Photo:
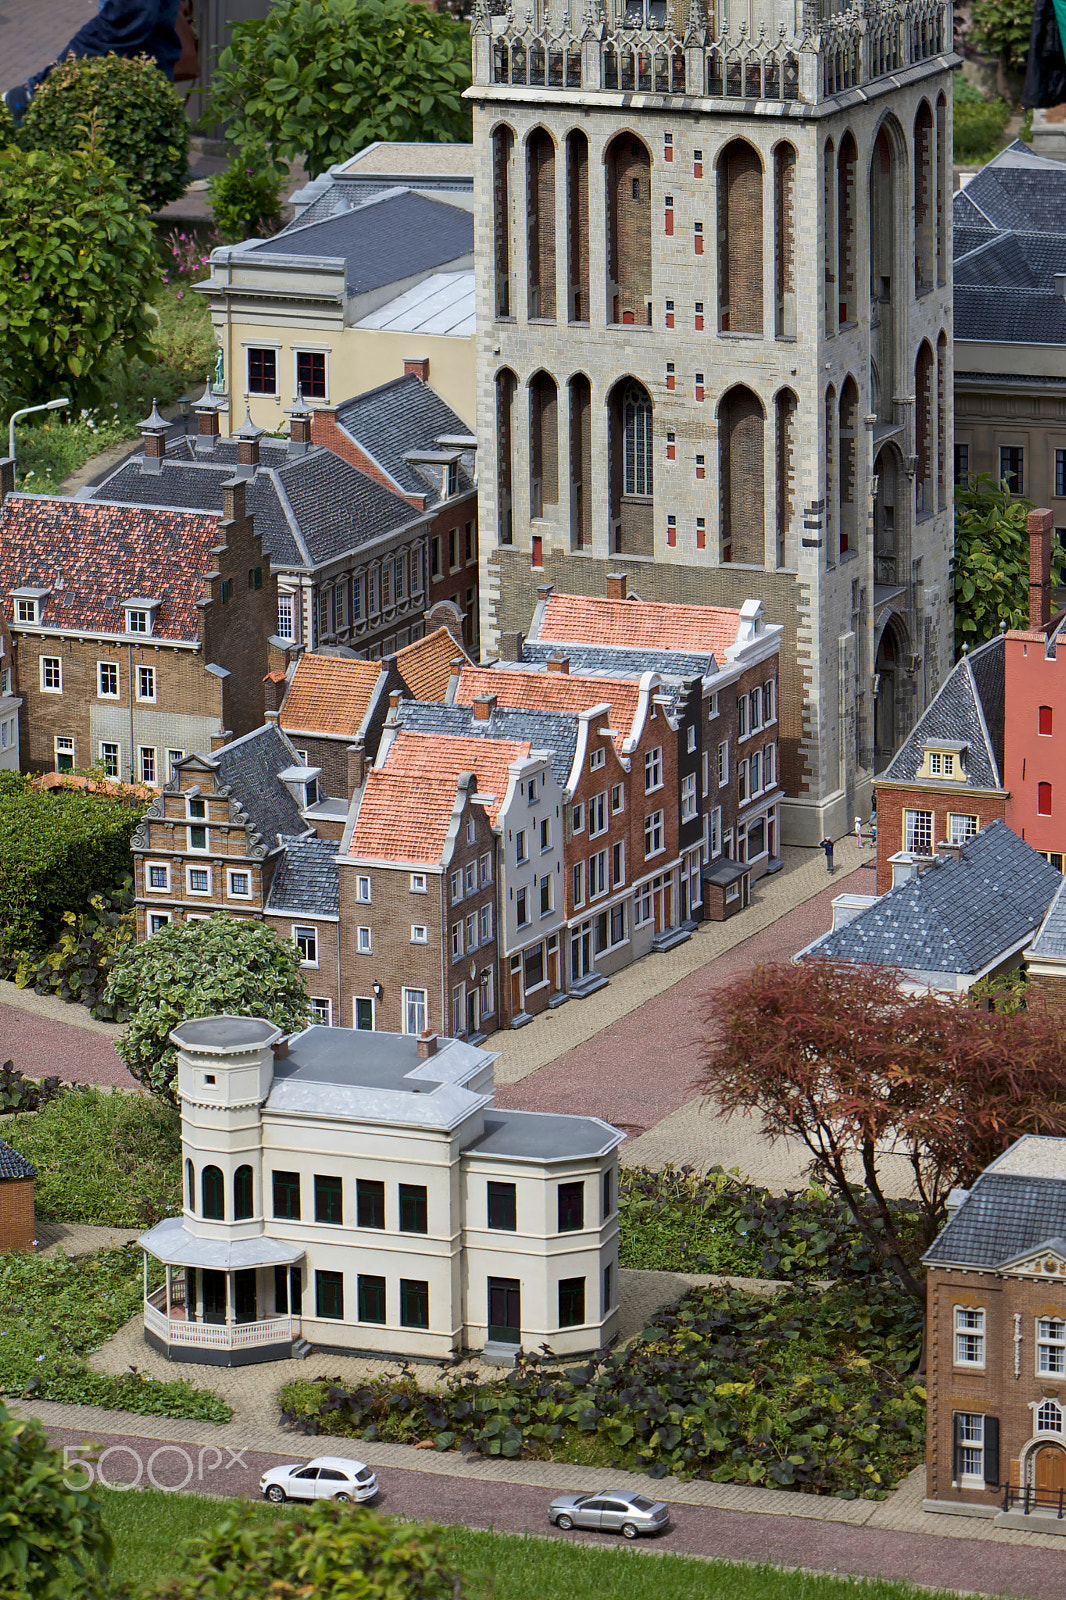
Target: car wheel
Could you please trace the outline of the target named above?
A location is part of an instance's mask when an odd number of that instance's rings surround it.
[[[557,1519],[557,1526],[564,1531],[569,1531],[573,1526],[573,1521],[571,1517],[565,1514],[561,1514]]]
[[[629,1540],[635,1539],[638,1535],[638,1528],[631,1522],[626,1522],[622,1524],[621,1531],[624,1537]]]
[[[348,1504],[352,1503],[352,1496],[348,1493],[343,1491],[338,1493],[333,1497],[336,1502]]]
[[[279,1484],[275,1484],[266,1489],[265,1498],[274,1503],[281,1503],[285,1501],[287,1497],[283,1488]]]

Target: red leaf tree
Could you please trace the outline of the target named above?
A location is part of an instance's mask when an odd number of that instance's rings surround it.
[[[1066,1135],[1066,1043],[1061,1030],[1045,1012],[987,1013],[961,997],[953,1000],[904,993],[897,973],[881,967],[813,960],[760,967],[708,997],[700,1085],[718,1115],[758,1112],[771,1141],[784,1137],[802,1140],[812,1155],[811,1168],[844,1199],[860,1229],[913,1296],[925,1298],[899,1231],[899,1219],[884,1194],[881,1176],[886,1153],[904,1157],[910,1165],[925,1245],[932,1242],[944,1219],[947,1196],[954,1185],[965,1185],[1022,1133]]]

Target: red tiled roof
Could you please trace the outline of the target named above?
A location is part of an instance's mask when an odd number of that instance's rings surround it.
[[[349,738],[356,737],[381,673],[381,663],[352,659],[342,659],[306,654],[300,658],[281,707],[279,722],[282,729],[291,734],[300,733]]]
[[[539,642],[576,642],[597,645],[713,653],[720,665],[724,664],[726,648],[735,644],[740,620],[740,609],[733,608],[581,597],[554,593],[548,597],[538,638]]]
[[[124,600],[135,597],[159,599],[152,638],[190,640],[199,636],[197,601],[205,596],[200,580],[217,566],[211,550],[224,542],[218,515],[83,502],[65,498],[9,495],[0,509],[0,606],[8,617],[15,615],[9,591],[20,587],[51,588],[42,613],[45,626],[125,634]]]
[[[639,700],[639,681],[586,677],[560,672],[514,672],[470,666],[463,669],[456,695],[456,704],[472,704],[476,695],[495,694],[500,708],[516,708],[575,714],[607,701],[612,705],[611,722],[620,737],[629,737]]]
[[[397,667],[413,698],[422,701],[444,701],[450,678],[450,663],[457,658],[470,659],[446,627],[442,627],[396,652]]]

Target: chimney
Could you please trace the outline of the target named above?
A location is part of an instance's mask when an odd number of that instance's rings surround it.
[[[404,358],[404,375],[414,375],[424,383],[428,383],[430,363],[428,356],[419,358]]]
[[[238,461],[237,476],[244,479],[252,478],[260,463],[259,439],[265,430],[254,425],[249,411],[241,428],[232,434],[238,445]]]
[[[169,425],[159,412],[154,398],[151,415],[138,425],[142,436],[143,452],[143,472],[158,473],[166,453],[166,437]]]
[[[474,720],[484,722],[489,721],[497,705],[497,696],[493,694],[481,694],[474,698],[472,707]]]
[[[197,421],[196,451],[211,453],[215,448],[219,435],[219,412],[217,403],[210,393],[210,389],[208,385],[203,395],[194,408]]]
[[[242,478],[236,476],[222,482],[223,508],[223,522],[243,522],[246,518],[246,481]]]
[[[1050,562],[1054,515],[1051,509],[1041,508],[1029,511],[1027,518],[1027,527],[1029,538],[1029,630],[1036,632],[1046,632],[1050,619]]]
[[[349,799],[358,790],[363,787],[365,781],[366,765],[366,756],[364,746],[359,743],[353,743],[347,747],[347,791]]]
[[[606,597],[614,600],[627,600],[627,572],[607,573],[606,580]]]
[[[552,655],[547,662],[547,669],[548,673],[569,675],[570,667],[570,662],[569,657],[561,655]]]
[[[524,659],[523,652],[525,637],[523,633],[513,630],[501,632],[499,638],[499,660],[504,661],[520,662]]]
[[[232,740],[234,736],[232,730],[221,730],[223,731],[211,735],[210,745],[212,754],[223,748],[226,744]]]
[[[287,414],[290,418],[288,452],[290,458],[305,455],[310,447],[312,440],[312,411],[303,405],[292,408]]]
[[[390,708],[394,710],[398,708],[403,698],[402,690],[395,689],[390,691],[389,696],[389,700]]]
[[[286,690],[287,682],[285,673],[276,670],[267,674],[263,679],[265,712],[266,718],[276,720]]]
[[[957,841],[950,841],[945,839],[936,844],[936,855],[938,859],[952,859],[958,861],[962,853],[962,843]]]
[[[446,703],[455,704],[455,697],[466,661],[464,657],[454,657],[450,663],[450,674],[445,696]]]
[[[15,491],[15,459],[11,457],[0,458],[0,505],[2,505],[7,496]]]
[[[438,1035],[427,1028],[417,1038],[417,1056],[421,1059],[427,1059],[436,1055],[438,1046]]]
[[[537,586],[538,602],[547,602],[554,589],[554,584],[549,583],[547,584],[541,584]]]

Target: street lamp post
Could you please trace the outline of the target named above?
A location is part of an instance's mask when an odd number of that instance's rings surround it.
[[[9,455],[13,462],[15,458],[15,426],[17,421],[26,415],[39,412],[57,410],[68,406],[70,402],[68,397],[59,397],[46,403],[26,407],[16,411],[11,415],[9,423]]]

